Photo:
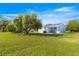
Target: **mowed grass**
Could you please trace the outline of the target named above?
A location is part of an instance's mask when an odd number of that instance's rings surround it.
[[[62,35],[54,35],[56,36],[52,35],[24,35],[20,33],[19,34],[15,33],[5,32],[0,32],[0,55],[3,56],[71,56],[71,55],[75,56],[79,56],[79,33],[65,33]]]

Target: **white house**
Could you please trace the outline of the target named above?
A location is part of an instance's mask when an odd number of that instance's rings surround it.
[[[47,24],[37,31],[40,33],[64,33],[65,31],[65,25],[61,23],[57,23],[59,24]]]

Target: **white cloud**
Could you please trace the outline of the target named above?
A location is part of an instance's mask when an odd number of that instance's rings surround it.
[[[24,9],[27,11],[25,12],[32,13],[34,12],[38,14],[38,19],[39,17],[40,21],[41,19],[43,24],[52,23],[62,23],[66,24],[68,21],[72,19],[79,18],[78,16],[79,14],[79,12],[72,7],[61,7],[63,8],[59,8],[52,11],[53,10],[49,10],[40,12],[36,11],[33,9]],[[8,19],[12,19],[12,17],[16,16],[16,14],[3,14],[4,17]]]
[[[39,16],[44,17],[53,17],[55,15],[51,14],[47,14],[47,13]]]
[[[2,14],[2,16],[8,20],[10,20],[18,14]]]
[[[48,14],[49,17],[55,16],[52,14]]]
[[[78,14],[79,16],[79,12],[72,7],[62,7],[64,8],[55,9],[54,11],[50,10],[49,11],[45,13],[46,12],[42,13],[41,11],[41,14],[39,16],[40,19],[42,20],[43,24],[52,23],[62,23],[67,24],[68,21],[72,19],[79,19]],[[59,11],[59,12],[58,13],[58,11]]]
[[[55,11],[65,12],[69,12],[73,11],[73,7],[63,7],[61,8],[55,9]]]
[[[10,16],[16,16],[18,14],[3,14],[1,15]]]

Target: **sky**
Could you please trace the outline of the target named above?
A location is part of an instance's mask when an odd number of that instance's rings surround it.
[[[18,14],[25,14],[36,13],[38,17],[44,25],[47,24],[60,23],[67,24],[69,20],[75,19],[79,19],[79,4],[77,3],[0,3],[0,16],[2,16],[9,20],[13,20],[11,19],[16,16]]]

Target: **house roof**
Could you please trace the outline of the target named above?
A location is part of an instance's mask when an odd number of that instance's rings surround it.
[[[58,27],[63,25],[65,25],[61,23],[57,23],[55,24],[46,24],[45,27]]]

